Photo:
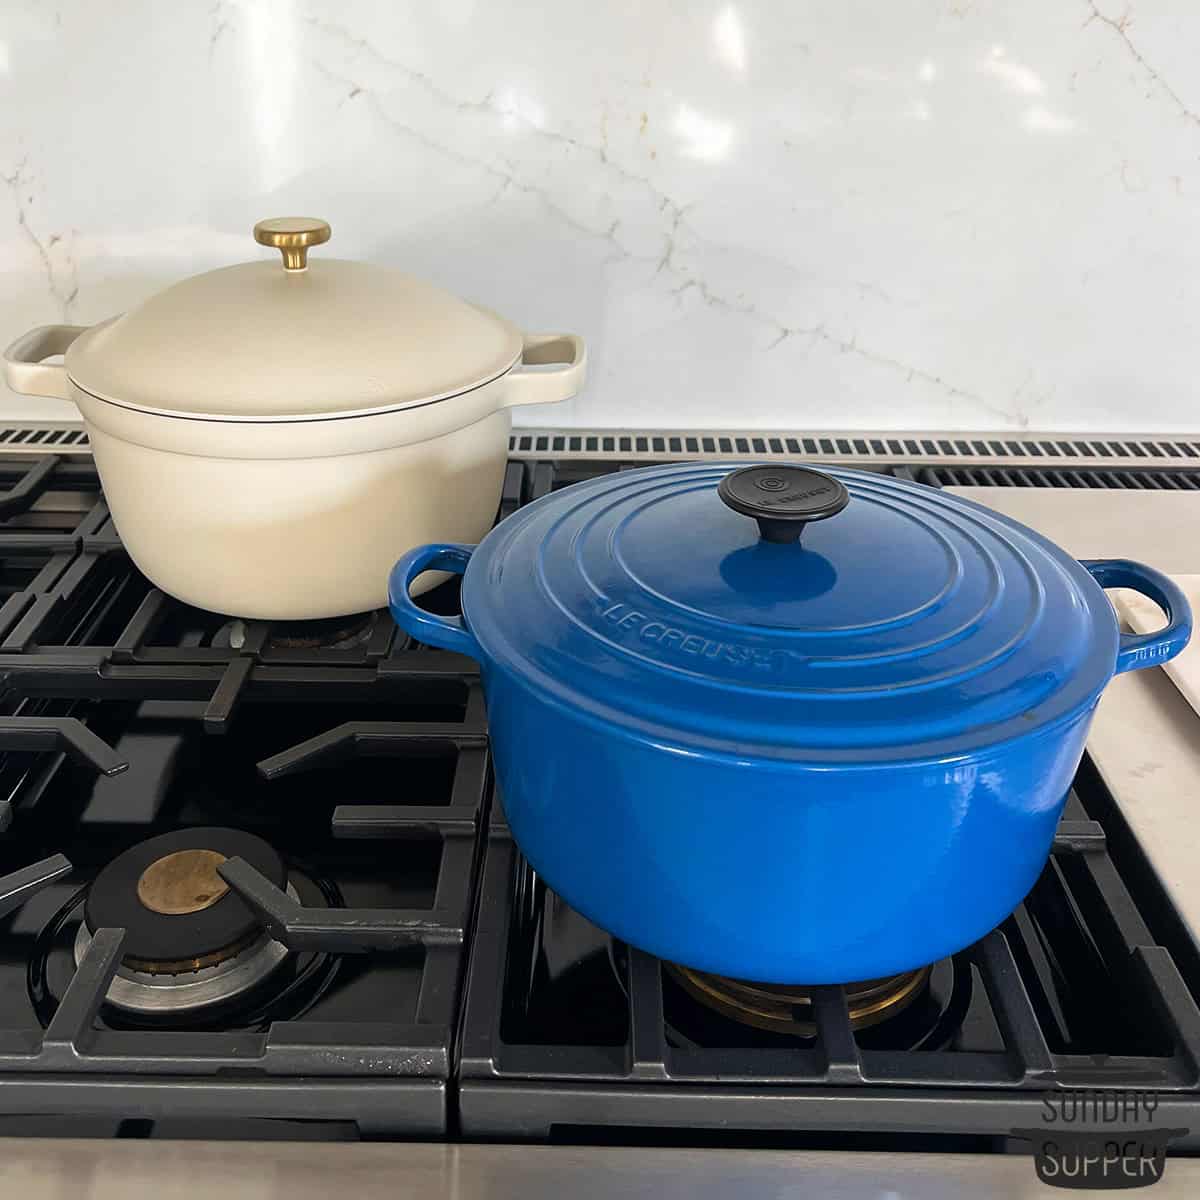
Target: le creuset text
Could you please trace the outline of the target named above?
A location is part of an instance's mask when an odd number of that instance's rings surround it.
[[[708,638],[659,621],[623,603],[613,603],[603,597],[598,601],[602,616],[620,630],[636,634],[639,640],[675,654],[722,661],[734,666],[776,670],[786,662],[805,661],[805,657],[797,652],[781,648],[761,649]]]

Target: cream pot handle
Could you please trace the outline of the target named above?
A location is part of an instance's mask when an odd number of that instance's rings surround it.
[[[506,378],[503,406],[550,403],[571,398],[581,389],[586,375],[586,348],[583,339],[573,333],[523,334],[523,351],[520,363],[511,370]]]
[[[62,354],[89,326],[45,325],[34,329],[15,340],[4,352],[4,368],[5,380],[11,389],[22,394],[49,398],[72,399],[65,365],[46,363],[45,359]]]

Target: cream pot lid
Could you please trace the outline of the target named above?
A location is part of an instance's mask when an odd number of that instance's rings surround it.
[[[349,416],[416,406],[462,394],[506,373],[522,355],[522,334],[506,320],[428,283],[384,267],[308,253],[331,238],[327,222],[306,218],[280,218],[260,222],[253,231],[257,242],[280,249],[282,260],[247,262],[184,279],[125,314],[89,329],[69,347],[65,359],[66,372],[80,389],[109,402],[146,411],[208,419],[263,421]]]

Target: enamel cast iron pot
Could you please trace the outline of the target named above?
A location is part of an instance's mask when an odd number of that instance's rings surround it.
[[[256,225],[255,239],[281,251],[283,260],[247,262],[184,280],[128,313],[90,328],[59,325],[32,330],[5,351],[6,382],[19,393],[72,399],[83,415],[111,515],[134,562],[156,585],[186,602],[218,612],[264,619],[314,619],[369,610],[385,603],[387,573],[400,550],[437,538],[476,541],[492,526],[500,496],[512,406],[563,400],[580,389],[586,365],[583,343],[574,335],[524,335],[501,317],[401,273],[364,263],[308,256],[308,249],[329,240],[329,225],[305,218],[281,218]],[[65,352],[64,363],[44,361]]]
[[[1164,662],[1185,647],[1192,625],[1187,602],[1174,583],[1149,567],[1126,561],[1080,562],[1021,524],[954,495],[878,474],[802,467],[688,464],[615,473],[550,494],[506,519],[476,547],[440,544],[409,551],[395,567],[390,586],[391,611],[402,628],[423,642],[466,654],[480,662],[498,778],[511,831],[545,883],[593,922],[637,947],[693,968],[758,981],[819,984],[865,980],[922,966],[969,945],[1003,920],[1028,892],[1044,865],[1100,693],[1114,673]],[[1150,635],[1121,634],[1105,587],[1134,587],[1166,610],[1167,626]],[[415,605],[409,592],[427,570],[464,572],[461,618],[436,616]]]

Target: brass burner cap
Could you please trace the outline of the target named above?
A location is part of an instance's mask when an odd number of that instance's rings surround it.
[[[688,993],[712,1010],[743,1024],[770,1031],[805,1037],[815,1037],[817,1028],[809,989],[802,985],[777,985],[751,982],[715,975],[674,964],[667,964],[668,969]],[[859,1030],[878,1024],[902,1012],[922,993],[930,978],[931,968],[925,967],[887,977],[842,985],[852,1029]]]
[[[151,911],[167,915],[181,915],[199,912],[217,903],[229,890],[228,885],[217,872],[217,867],[226,860],[226,856],[208,849],[187,849],[168,854],[151,863],[143,872],[137,883],[137,896],[142,905]]]

